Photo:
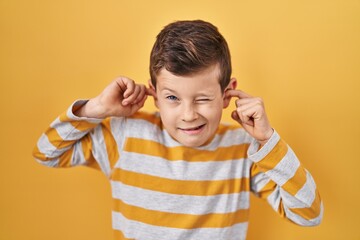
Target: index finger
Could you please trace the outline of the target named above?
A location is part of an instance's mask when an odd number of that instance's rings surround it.
[[[122,91],[123,96],[126,98],[134,91],[135,87],[135,82],[132,80],[126,77],[120,77],[116,79],[115,80],[116,84],[119,86]]]
[[[235,90],[231,89],[225,92],[227,98],[228,97],[236,97],[241,99],[244,98],[251,98],[252,96],[248,94],[243,91],[236,89]]]

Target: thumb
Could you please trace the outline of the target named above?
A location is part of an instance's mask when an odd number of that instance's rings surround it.
[[[235,109],[231,114],[232,119],[233,119],[242,125],[242,122],[238,115],[237,111]]]
[[[249,133],[251,136],[251,133],[249,132],[251,132],[253,127],[251,125],[247,124],[241,120],[236,110],[234,110],[231,114],[232,119],[233,119],[239,123],[245,131]]]

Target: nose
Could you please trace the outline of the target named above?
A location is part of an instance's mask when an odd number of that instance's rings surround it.
[[[196,108],[193,103],[187,103],[189,104],[184,104],[182,114],[182,121],[189,122],[196,120],[198,118],[198,114]]]

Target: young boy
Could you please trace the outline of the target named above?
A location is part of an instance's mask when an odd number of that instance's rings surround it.
[[[95,98],[77,101],[63,114],[55,120],[39,140],[33,154],[41,164],[53,167],[89,166],[103,171],[110,179],[113,201],[113,227],[116,239],[158,240],[191,239],[214,239],[218,240],[245,239],[248,225],[250,191],[267,200],[273,209],[283,216],[297,224],[305,226],[317,225],[321,221],[323,209],[318,191],[311,175],[300,163],[291,149],[271,126],[266,115],[262,100],[236,89],[236,79],[231,77],[230,53],[225,39],[212,24],[199,20],[195,21],[179,21],[168,25],[159,33],[151,53],[149,89],[125,77],[118,77]],[[220,124],[223,108],[227,108],[232,97],[238,99],[231,117],[240,124],[233,126]],[[139,111],[149,95],[153,97],[160,113],[150,114]]]

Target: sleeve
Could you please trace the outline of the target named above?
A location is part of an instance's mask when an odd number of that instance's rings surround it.
[[[248,155],[253,164],[251,170],[251,190],[258,196],[267,200],[274,210],[282,216],[299,225],[306,226],[314,226],[321,223],[323,212],[323,205],[316,185],[311,175],[301,164],[293,151],[280,137],[275,130],[274,133],[268,142],[259,150],[259,145],[256,141],[252,142],[248,150]]]
[[[68,110],[53,121],[48,129],[40,137],[33,151],[33,155],[38,162],[49,167],[61,167],[88,166],[103,171],[106,176],[110,176],[111,170],[113,166],[119,157],[118,148],[111,130],[111,118],[99,119],[78,117],[73,114],[76,110],[86,103],[86,100],[78,100],[70,106]]]

